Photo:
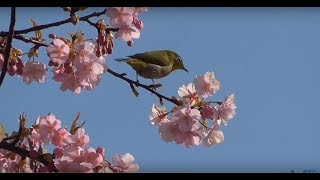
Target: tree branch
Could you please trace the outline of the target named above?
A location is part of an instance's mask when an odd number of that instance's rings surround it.
[[[7,41],[5,50],[4,55],[4,60],[2,69],[0,77],[0,88],[2,84],[5,77],[7,71],[7,67],[10,56],[11,46],[12,48],[12,42],[14,34],[14,28],[16,20],[16,9],[17,8],[13,7],[11,9],[11,19],[9,27],[9,35]]]
[[[41,25],[33,27],[27,29],[14,31],[14,34],[18,35],[19,34],[26,34],[30,32],[37,31],[35,30],[40,30],[53,27],[55,26],[59,26],[63,24],[69,23],[71,22],[71,18],[68,18],[68,19],[61,21],[48,24]],[[103,11],[99,12],[95,12],[86,16],[79,18],[79,21],[87,21],[89,18],[97,16],[98,17],[104,14],[105,14],[106,10],[105,8]],[[4,37],[6,36],[10,36],[10,32],[0,32],[0,36]]]
[[[83,20],[85,21],[92,26],[94,26],[97,30],[98,28],[97,24],[96,24],[92,22],[88,19],[85,19],[87,20]]]
[[[22,157],[27,157],[31,158],[30,153],[30,151],[16,146],[5,141],[1,141],[0,144],[0,148],[3,149],[7,150],[20,155]],[[46,158],[46,154],[42,154],[42,155],[37,156],[36,160],[40,162],[46,166],[52,168],[54,172],[58,172],[58,169],[54,166],[54,162],[50,158]]]
[[[181,104],[178,99],[173,98],[169,98],[153,90],[151,87],[140,83],[132,80],[125,77],[124,76],[123,74],[119,74],[115,72],[108,68],[107,72],[113,75],[114,76],[119,78],[125,81],[131,85],[133,84],[137,86],[139,86],[156,95],[160,100],[161,101],[163,100],[161,99],[166,99],[167,101],[172,102],[172,103],[177,105],[180,106]]]
[[[36,45],[41,46],[47,47],[48,45],[40,41],[33,40],[32,38],[27,38],[21,35],[14,35],[14,38],[25,42],[28,43],[32,43]]]

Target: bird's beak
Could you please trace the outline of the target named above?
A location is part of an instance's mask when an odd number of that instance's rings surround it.
[[[183,69],[184,71],[189,72],[184,66]]]

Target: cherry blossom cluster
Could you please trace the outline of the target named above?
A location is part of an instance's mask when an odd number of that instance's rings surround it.
[[[50,58],[49,66],[53,66],[54,70],[53,71],[54,74],[53,79],[58,82],[61,82],[62,84],[60,88],[63,91],[69,90],[77,94],[79,94],[84,88],[87,90],[93,90],[99,84],[103,74],[107,71],[107,67],[105,64],[105,56],[96,57],[96,43],[84,41],[79,43],[67,44],[69,42],[58,38],[54,38],[53,42],[47,48],[47,53]]]
[[[149,10],[145,7],[112,7],[106,9],[106,16],[110,18],[110,26],[106,25],[103,20],[99,20],[95,25],[98,30],[97,40],[89,41],[84,40],[83,32],[71,34],[71,40],[60,37],[56,37],[53,33],[48,36],[53,40],[46,48],[47,54],[50,59],[48,65],[53,68],[53,80],[57,82],[61,83],[60,89],[63,91],[69,90],[74,93],[79,94],[85,89],[90,91],[96,88],[99,84],[103,75],[107,71],[106,60],[108,54],[111,54],[114,46],[114,38],[120,38],[126,42],[129,46],[133,46],[133,38],[138,39],[140,36],[140,32],[143,28],[143,22],[137,17],[142,13]],[[22,77],[24,82],[28,84],[34,81],[40,83],[44,83],[48,73],[48,69],[45,63],[38,62],[34,59],[38,56],[38,50],[39,46],[35,45],[36,48],[31,48],[29,52],[24,54],[21,50],[13,48],[11,49],[10,56],[8,63],[8,69],[7,73],[11,76],[17,75],[18,77]],[[4,61],[4,50],[6,41],[2,38],[0,38],[0,72]],[[36,31],[36,35],[37,39],[42,41],[42,36],[41,31]],[[27,54],[29,59],[26,63],[22,60],[22,55],[24,55]],[[33,20],[33,26],[37,25]]]
[[[133,39],[136,39],[140,37],[140,30],[142,30],[144,26],[143,27],[143,23],[138,17],[138,15],[149,10],[148,9],[147,7],[114,7],[112,8],[108,8],[106,12],[106,16],[110,17],[110,26],[115,28],[119,28],[119,29],[115,34],[115,38],[120,38],[124,41],[126,41],[129,46],[133,46]],[[131,25],[133,24],[134,26]]]
[[[9,173],[20,172],[29,173],[36,172],[40,173],[53,172],[55,167],[59,173],[66,173],[70,172],[75,173],[105,172],[114,173],[123,173],[138,172],[139,166],[134,163],[134,158],[131,154],[127,153],[123,155],[117,154],[112,158],[112,164],[106,160],[105,149],[101,147],[95,149],[88,146],[90,139],[88,135],[85,132],[84,128],[80,127],[74,128],[69,131],[61,126],[61,121],[52,114],[48,115],[39,117],[33,127],[29,129],[22,140],[18,143],[20,147],[30,151],[30,158],[23,158],[19,155],[3,149],[0,149],[0,172],[11,172]],[[53,153],[49,157],[53,159],[54,164],[46,166],[36,161],[37,157],[42,154],[45,154],[45,147],[49,147],[49,145],[53,145]]]
[[[46,72],[46,68],[44,64],[33,62],[29,62],[25,63],[22,59],[23,52],[20,49],[12,48],[10,52],[10,55],[7,67],[7,73],[11,76],[17,75],[18,76],[22,76],[25,83],[29,84],[34,80],[40,83],[43,83],[45,79]],[[0,69],[2,69],[4,61],[4,57],[3,52],[2,54],[0,50]],[[4,49],[5,47],[5,41],[1,37],[0,42],[0,49]]]
[[[152,113],[150,116],[150,120],[153,125],[157,127],[163,141],[168,142],[175,142],[189,148],[193,146],[202,144],[207,147],[211,147],[224,141],[224,136],[219,126],[225,126],[236,115],[235,96],[232,94],[226,97],[225,101],[221,102],[213,102],[206,100],[215,94],[220,88],[220,82],[215,79],[215,74],[212,72],[206,72],[204,75],[196,77],[193,82],[187,85],[183,85],[179,88],[178,93],[180,97],[181,106],[177,106],[168,112],[165,107],[153,104],[152,109]],[[211,104],[217,104],[214,106]]]

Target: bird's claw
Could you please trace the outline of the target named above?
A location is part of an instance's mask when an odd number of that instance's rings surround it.
[[[159,88],[163,86],[162,84],[151,84],[153,85],[149,85],[148,87],[155,91],[158,89],[156,88]]]
[[[139,87],[139,83],[140,85],[139,80],[136,80],[136,82],[135,86],[138,87]]]

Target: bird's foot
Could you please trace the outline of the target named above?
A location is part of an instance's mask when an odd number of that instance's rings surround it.
[[[140,82],[138,81],[140,80],[136,80],[136,82],[135,86],[138,87],[139,87]]]
[[[163,86],[162,84],[151,84],[153,85],[149,85],[148,87],[155,91],[158,89],[156,88],[159,88]]]

